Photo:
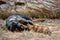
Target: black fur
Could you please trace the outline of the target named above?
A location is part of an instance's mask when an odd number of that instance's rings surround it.
[[[23,15],[19,14],[15,14],[10,16],[9,16],[6,21],[6,23],[7,29],[13,32],[17,29],[17,30],[22,31],[24,30],[23,24],[24,25],[25,25],[29,24],[28,23],[32,25],[34,23],[30,22],[32,20],[30,18],[30,17]],[[30,20],[30,21],[26,21],[29,20]],[[23,25],[21,25],[22,23]],[[18,26],[18,24],[19,24],[19,25]]]

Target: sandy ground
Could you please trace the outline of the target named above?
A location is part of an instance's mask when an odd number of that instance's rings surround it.
[[[52,29],[53,31],[51,35],[51,36],[43,34],[44,33],[39,33],[31,31],[27,31],[19,32],[12,32],[4,30],[3,32],[0,32],[0,40],[60,40],[60,19],[47,19],[43,22],[35,22],[41,25],[48,26],[50,26],[54,28]],[[1,20],[0,21],[0,26],[5,26],[5,21]]]

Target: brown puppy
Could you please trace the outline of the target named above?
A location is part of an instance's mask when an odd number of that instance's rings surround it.
[[[50,36],[51,32],[51,27],[45,26],[39,26],[38,24],[34,24],[36,25],[33,25],[32,29],[36,32],[47,34],[49,34]]]

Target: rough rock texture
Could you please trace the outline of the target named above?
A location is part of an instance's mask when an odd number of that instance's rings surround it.
[[[38,17],[43,17],[52,18],[56,18],[60,17],[60,0],[1,0],[7,3],[5,4],[1,4],[0,7],[0,11],[5,14],[6,13],[12,13],[10,14],[14,13],[13,14],[17,12],[18,13],[22,13],[26,15],[32,16],[33,17],[37,16]]]

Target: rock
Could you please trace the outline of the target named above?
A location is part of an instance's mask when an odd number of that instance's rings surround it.
[[[29,15],[33,17],[38,16],[38,17],[42,17],[43,19],[43,17],[47,18],[45,17],[50,18],[56,18],[60,17],[60,13],[59,15],[60,11],[60,0],[8,0],[10,1],[7,0],[2,0],[5,2],[6,1],[7,4],[0,5],[0,11],[1,9],[2,13],[7,12],[13,14],[17,12],[19,13],[24,13],[25,15]],[[13,12],[11,13],[12,10],[15,10],[16,12]]]

